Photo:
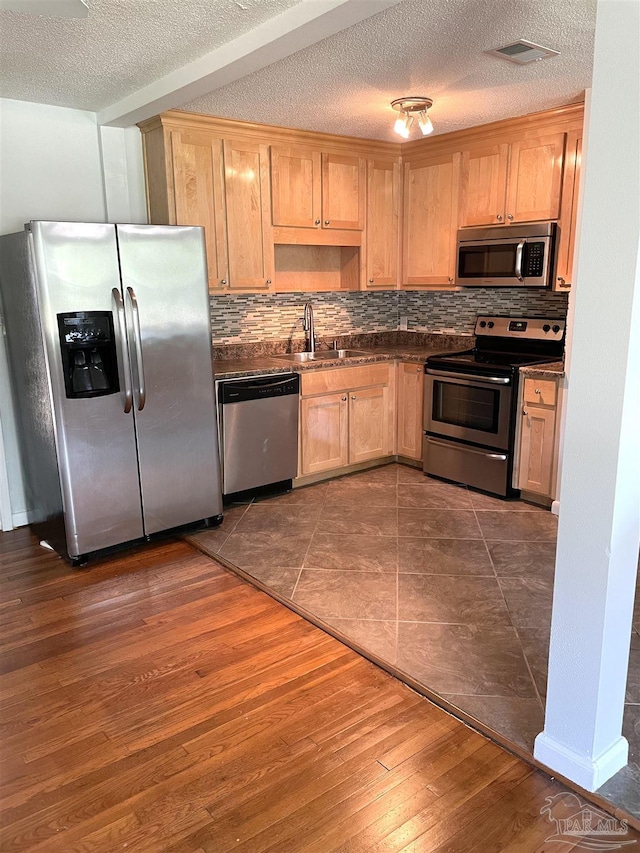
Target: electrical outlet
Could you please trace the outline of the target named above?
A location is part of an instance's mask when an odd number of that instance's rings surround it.
[[[408,318],[406,315],[402,315],[399,319],[399,330],[403,331],[407,331],[408,327]]]

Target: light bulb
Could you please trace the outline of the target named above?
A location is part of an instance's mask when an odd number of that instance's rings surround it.
[[[394,131],[405,138],[408,137],[408,130],[406,126],[406,118],[405,113],[401,112],[395,122],[394,127]]]
[[[434,128],[426,110],[424,110],[419,113],[418,121],[420,129],[423,135],[428,135],[433,132]]]

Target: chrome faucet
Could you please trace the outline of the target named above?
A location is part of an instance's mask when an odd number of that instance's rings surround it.
[[[313,306],[311,301],[304,304],[303,329],[307,334],[307,341],[306,348],[308,352],[315,352],[315,334],[314,325]]]

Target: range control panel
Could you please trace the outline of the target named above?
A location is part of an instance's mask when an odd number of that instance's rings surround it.
[[[530,340],[545,340],[561,342],[564,337],[566,323],[564,319],[548,318],[530,318],[512,317],[478,316],[476,322],[475,335],[501,337],[520,338]]]

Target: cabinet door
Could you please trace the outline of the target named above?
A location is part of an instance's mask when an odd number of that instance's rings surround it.
[[[462,152],[461,163],[460,227],[499,224],[505,222],[505,208],[509,147],[506,143]]]
[[[405,163],[404,186],[403,284],[407,286],[422,285],[452,285],[454,281],[458,210],[460,163],[460,153],[454,153],[427,161]]]
[[[395,160],[369,160],[367,166],[368,189],[367,212],[365,288],[396,287],[399,283],[398,271],[399,265],[399,211],[401,187],[400,182],[401,174],[399,161]]]
[[[303,227],[311,228],[321,226],[321,154],[310,149],[288,146],[271,146],[271,175],[272,217],[273,225],[278,226]]]
[[[365,202],[366,162],[363,157],[322,153],[322,228],[364,230]]]
[[[559,225],[560,231],[556,277],[553,284],[553,290],[561,290],[569,288],[573,282],[574,256],[581,166],[582,133],[574,132],[567,135],[567,140],[560,219]]]
[[[233,290],[273,290],[274,255],[269,206],[269,194],[268,151],[267,146],[248,140],[224,140],[224,154],[229,266],[229,288]]]
[[[507,192],[507,223],[557,219],[560,212],[560,206],[565,133],[558,133],[549,136],[528,138],[512,143]]]
[[[349,465],[388,455],[392,452],[389,446],[389,387],[378,387],[349,392]]]
[[[226,220],[222,160],[222,141],[204,133],[182,131],[171,131],[172,164],[175,207],[175,224],[204,226],[210,291],[226,287],[228,278],[226,232]]]
[[[301,423],[300,427],[301,447],[301,474],[311,474],[343,467],[348,464],[348,397],[346,392],[331,394],[301,400]]]
[[[526,405],[523,410],[522,419],[519,488],[551,497],[556,413],[555,408],[542,408]]]
[[[423,365],[409,362],[398,364],[397,432],[397,454],[413,459],[422,459],[424,381]]]

